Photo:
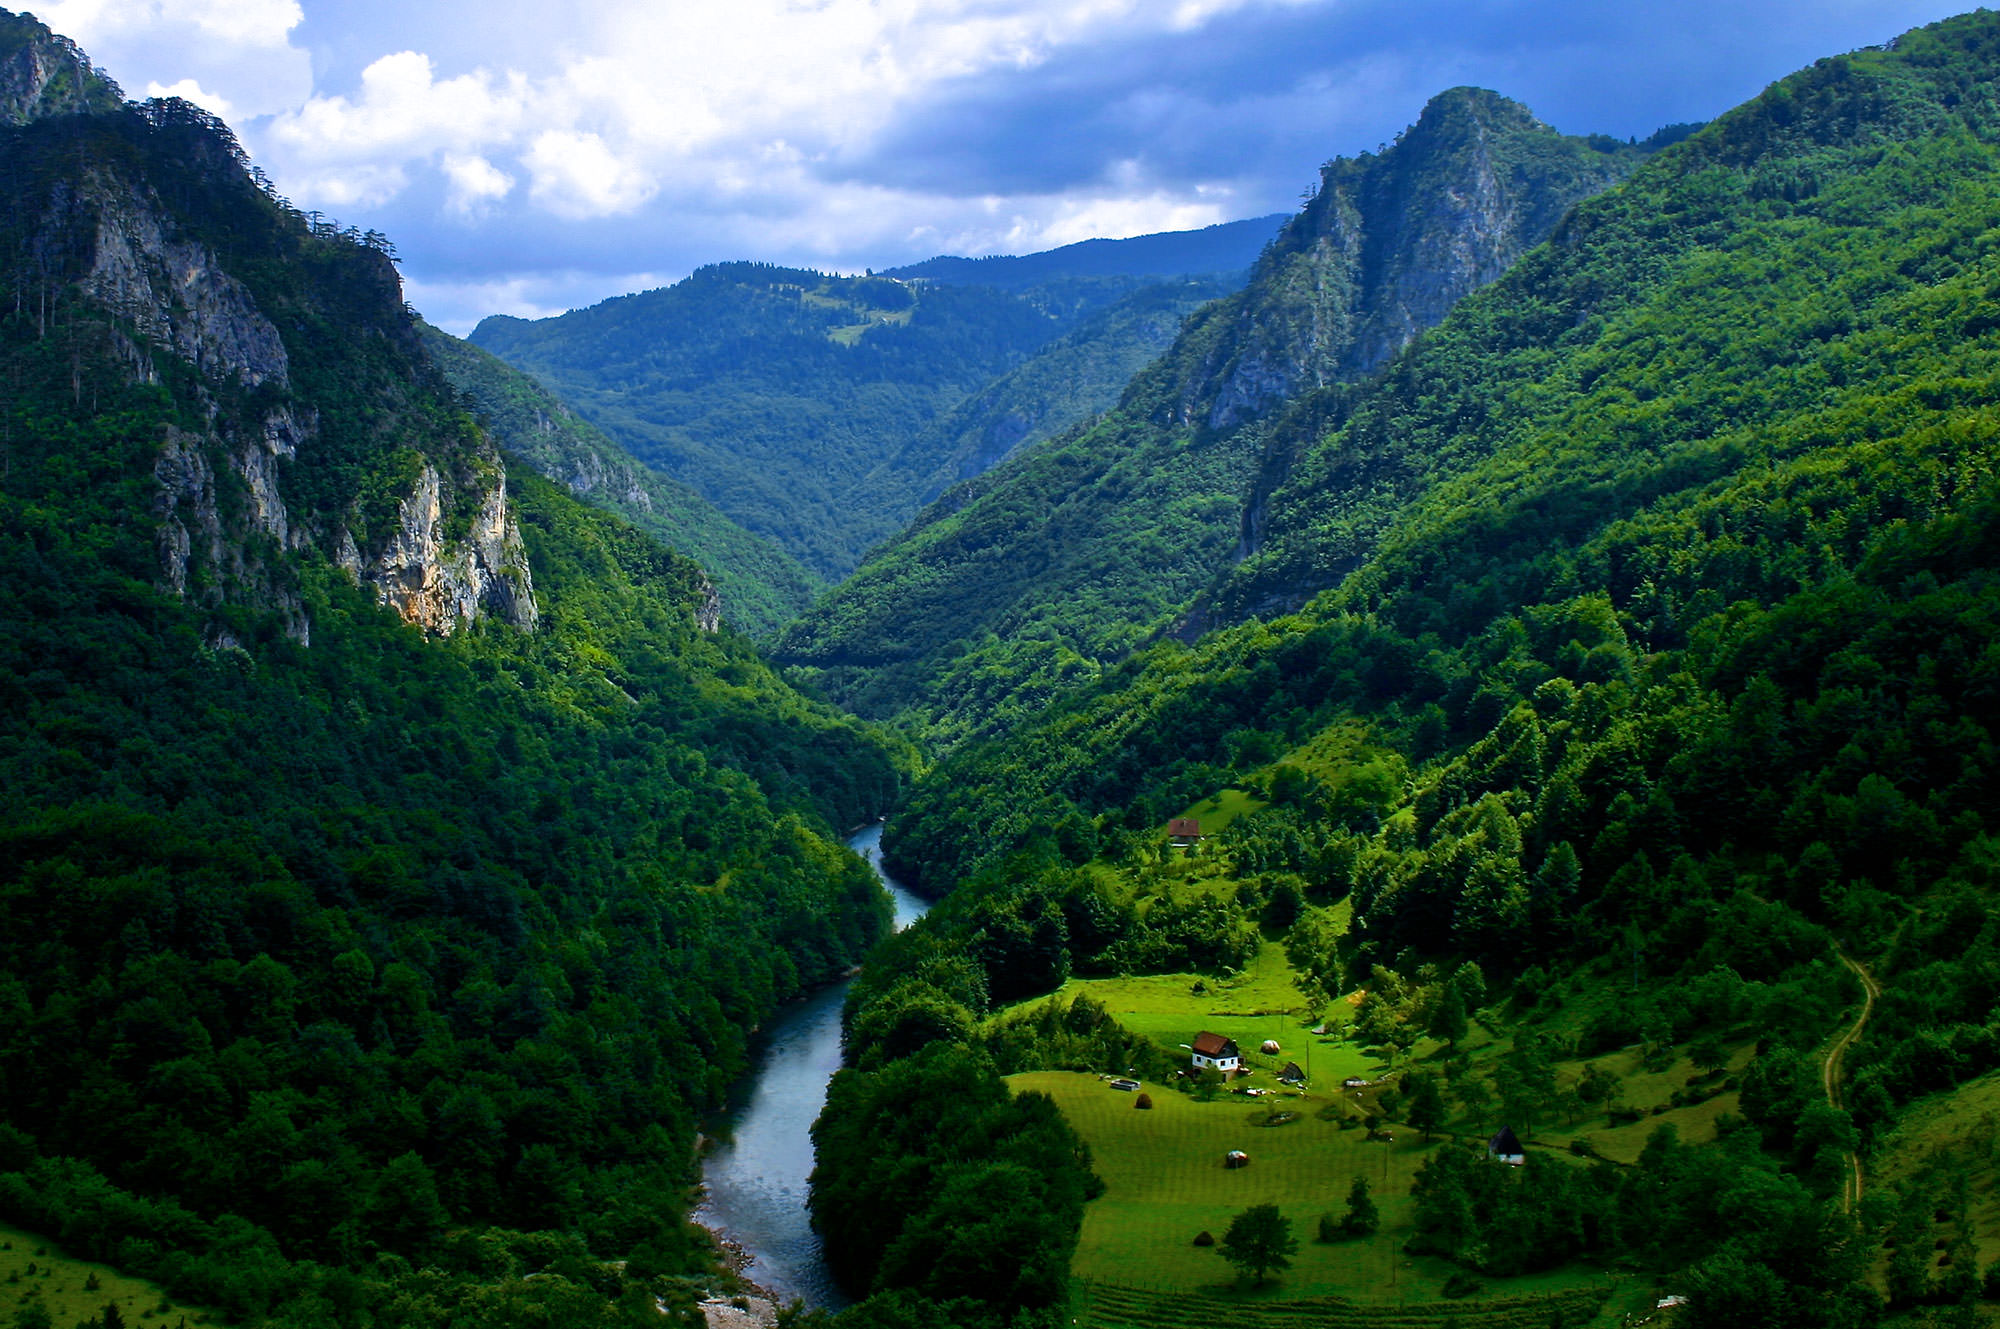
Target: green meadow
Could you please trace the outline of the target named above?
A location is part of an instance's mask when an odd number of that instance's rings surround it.
[[[1158,1294],[1197,1294],[1261,1305],[1333,1297],[1360,1303],[1417,1306],[1441,1301],[1455,1265],[1399,1251],[1411,1231],[1410,1180],[1430,1149],[1416,1132],[1398,1128],[1393,1142],[1369,1142],[1360,1127],[1343,1128],[1316,1115],[1337,1095],[1319,1092],[1256,1101],[1225,1093],[1207,1104],[1163,1086],[1146,1085],[1153,1108],[1138,1110],[1136,1097],[1083,1072],[1031,1072],[1009,1078],[1015,1088],[1039,1090],[1053,1098],[1088,1144],[1107,1192],[1089,1205],[1073,1270],[1085,1304],[1124,1305],[1109,1289]],[[1201,1231],[1220,1237],[1233,1217],[1251,1205],[1273,1203],[1291,1220],[1300,1245],[1291,1267],[1260,1288],[1240,1283],[1217,1250],[1192,1244]],[[1319,1215],[1339,1215],[1355,1176],[1366,1176],[1381,1213],[1383,1228],[1371,1237],[1324,1244],[1314,1239]],[[1642,1296],[1598,1269],[1571,1269],[1497,1284],[1491,1290],[1509,1300],[1614,1289]],[[1263,1125],[1267,1105],[1300,1114],[1286,1125]],[[1227,1169],[1223,1157],[1232,1149],[1250,1155],[1248,1167]]]
[[[46,1309],[54,1329],[69,1329],[83,1321],[100,1321],[106,1305],[116,1305],[127,1326],[156,1325],[169,1329],[219,1322],[221,1318],[171,1299],[155,1284],[122,1275],[107,1265],[67,1257],[53,1241],[0,1223],[0,1323],[15,1324],[24,1312],[32,1317],[35,1305]]]

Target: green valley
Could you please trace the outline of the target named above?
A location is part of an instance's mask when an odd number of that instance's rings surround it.
[[[138,102],[32,16],[0,16],[0,1084],[0,1319],[16,1329],[680,1326],[697,1329],[1109,1329],[1231,1321],[1324,1329],[1978,1329],[2000,1295],[2000,16],[1981,10],[1813,63],[1711,121],[1632,139],[1561,134],[1494,91],[1446,90],[1392,144],[1327,161],[1296,216],[846,276],[745,261],[544,320],[491,317],[464,343],[417,318],[389,239],[294,207],[216,114],[171,94]],[[716,1162],[775,1119],[790,1133],[743,1166],[793,1226],[757,1249]],[[450,156],[455,182],[516,187],[495,162]]]
[[[1369,380],[1312,397],[1313,425],[1264,450],[1255,535],[1174,638],[1072,673],[936,763],[890,826],[884,849],[898,874],[950,892],[914,936],[888,942],[854,989],[860,1079],[894,1069],[881,1050],[955,1038],[1066,1110],[1104,1188],[1063,1232],[1104,1323],[1169,1321],[1190,1297],[1235,1299],[1291,1318],[1348,1314],[1315,1296],[1394,1304],[1400,1294],[1310,1246],[1319,1214],[1340,1215],[1356,1157],[1390,1158],[1392,1186],[1359,1262],[1404,1258],[1424,1316],[1491,1297],[1497,1323],[1587,1319],[1674,1296],[1691,1324],[1977,1323],[1983,1312],[1987,1150],[1958,1111],[1995,1070],[1992,895],[1995,603],[1991,303],[1997,265],[1991,100],[2000,26],[1976,14],[1812,67],[1645,162]],[[1321,1120],[1325,1083],[1271,1105],[1314,1110],[1264,1128],[1259,1105],[1183,1103],[1170,1084],[1196,1031],[1289,1045],[1332,1011],[1345,1049],[1375,1049],[1361,1106],[1398,1137],[1374,1156]],[[1302,1249],[1263,1291],[1193,1240],[1262,1202],[1280,1202]],[[1565,1283],[1609,1292],[1611,1311],[1522,1301]],[[1298,612],[1204,632],[1199,627],[1318,590]],[[1479,1147],[1503,1124],[1529,1144],[1518,1170]],[[1266,957],[1282,942],[1297,997],[1270,996]],[[1132,1071],[1160,1116],[1092,1078]],[[1169,848],[1163,829],[1189,814],[1205,818],[1194,849]],[[987,696],[1009,696],[1003,646],[985,663]],[[1335,1141],[1281,1166],[1315,1130]],[[1259,1190],[1260,1155],[1282,1163]]]
[[[1623,177],[1647,149],[1556,134],[1519,105],[1485,91],[1459,89],[1439,96],[1390,150],[1327,164],[1316,195],[1261,257],[1247,289],[1194,315],[1169,351],[1130,383],[1117,410],[950,491],[775,643],[775,654],[831,697],[864,715],[899,718],[941,745],[1010,728],[1059,693],[1177,625],[1188,605],[1241,551],[1252,492],[1268,486],[1351,381],[1364,376],[1549,232],[1570,205]]]
[[[1172,340],[1182,314],[1240,282],[1260,240],[1234,231],[1217,242],[1161,249],[1160,259],[1203,259],[1219,268],[1100,274],[1056,256],[1047,275],[1018,289],[966,283],[962,276],[848,277],[744,263],[710,266],[672,287],[621,298],[545,321],[490,317],[471,334],[473,343],[541,379],[578,412],[648,465],[689,486],[740,525],[780,546],[819,577],[836,581],[951,482],[1113,403],[1128,377]]]

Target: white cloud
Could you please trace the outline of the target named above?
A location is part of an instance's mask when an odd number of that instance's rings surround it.
[[[99,64],[129,86],[164,87],[214,110],[226,105],[234,116],[259,116],[298,105],[311,93],[310,59],[306,52],[290,45],[290,33],[304,19],[298,0],[49,0],[34,5],[34,14],[55,31],[72,38]],[[179,90],[188,84],[203,92],[199,99]]]
[[[185,78],[172,85],[162,85],[157,82],[148,82],[145,95],[149,98],[179,98],[201,107],[226,120],[232,113],[231,105],[226,98],[203,89],[195,79]]]
[[[400,162],[360,162],[331,165],[282,183],[291,190],[299,207],[368,208],[378,206],[394,198],[406,188],[409,182],[408,172]]]
[[[530,182],[524,197],[535,207],[564,219],[628,215],[665,187],[675,196],[732,198],[784,187],[782,167],[805,172],[864,155],[882,132],[954,81],[1033,68],[1075,44],[1187,29],[1249,4],[1322,3],[1326,0],[1183,0],[1176,9],[1141,0],[694,0],[662,6],[650,0],[604,0],[587,8],[528,68],[480,64],[476,34],[444,74],[432,54],[406,49],[373,60],[350,89],[320,93],[275,121],[267,137],[274,173],[300,193],[306,180],[351,178],[341,166],[363,160],[443,173],[446,208],[463,215],[509,196],[509,162],[518,162]]]
[[[362,72],[358,97],[315,96],[295,112],[279,117],[269,133],[274,144],[306,161],[424,157],[441,148],[470,149],[487,142],[505,142],[517,132],[528,115],[526,81],[520,74],[499,80],[484,71],[438,81],[430,56],[406,50],[378,58]]]
[[[488,205],[504,197],[512,190],[515,179],[478,154],[446,154],[440,166],[449,183],[447,205],[453,212],[463,215],[478,213]]]
[[[538,135],[522,159],[531,174],[531,194],[539,204],[556,215],[574,220],[630,213],[655,193],[657,187],[643,170],[617,156],[598,134],[555,129]]]

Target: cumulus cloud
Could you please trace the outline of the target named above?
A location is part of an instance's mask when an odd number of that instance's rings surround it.
[[[618,215],[632,211],[655,192],[655,185],[642,169],[616,155],[600,136],[591,132],[551,130],[538,135],[522,158],[532,177],[530,194],[544,207],[559,216],[575,219]]]
[[[172,85],[163,85],[155,81],[147,83],[146,94],[147,98],[179,98],[199,106],[226,120],[232,115],[233,109],[229,101],[221,95],[207,91],[195,79],[185,78]]]
[[[309,54],[289,44],[291,32],[304,18],[298,0],[52,0],[34,5],[35,15],[54,30],[75,39],[95,60],[125,81],[133,69],[166,75],[144,81],[149,95],[181,95],[221,114],[256,117],[299,105],[312,91]]]
[[[1066,51],[1136,35],[1178,32],[1245,8],[1326,4],[1331,0],[1189,0],[1165,9],[1147,0],[761,0],[673,4],[610,0],[591,6],[538,63],[498,66],[465,60],[476,39],[444,70],[435,54],[406,49],[374,59],[349,89],[322,92],[276,120],[267,136],[282,180],[340,181],[350,198],[358,193],[344,164],[363,160],[441,172],[447,208],[461,215],[507,195],[500,185],[519,166],[531,205],[568,220],[628,215],[655,196],[663,180],[679,181],[679,193],[731,197],[770,188],[774,160],[831,179],[842,162],[867,160],[896,124],[953,84],[1038,68]]]
[[[446,204],[453,212],[463,215],[475,213],[511,192],[515,179],[477,154],[446,154],[440,166],[449,184]]]

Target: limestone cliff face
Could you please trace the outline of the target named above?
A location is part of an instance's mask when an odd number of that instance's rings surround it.
[[[163,199],[152,181],[121,163],[104,162],[53,184],[35,209],[27,255],[55,300],[80,299],[110,317],[113,343],[131,378],[193,395],[184,414],[206,423],[166,428],[154,473],[159,485],[154,506],[163,583],[183,598],[207,605],[242,604],[277,613],[291,636],[310,641],[310,624],[292,557],[316,547],[414,624],[441,635],[484,615],[531,629],[539,621],[520,535],[507,501],[504,468],[491,442],[479,435],[427,440],[420,430],[396,430],[396,446],[423,456],[420,467],[395,466],[349,449],[347,466],[364,474],[386,470],[413,476],[389,505],[375,495],[372,530],[363,528],[358,497],[323,511],[288,495],[288,473],[330,443],[314,393],[301,389],[285,336],[253,291]],[[393,268],[382,255],[350,246],[342,288],[329,297],[365,310],[368,323],[355,335],[399,338],[411,352],[411,374],[422,362]],[[288,289],[288,326],[306,327],[313,292]],[[241,172],[231,143],[212,152],[202,169]],[[408,381],[378,387],[377,397],[402,393],[414,402],[428,388]],[[19,82],[22,51],[0,64]],[[261,220],[282,227],[288,215],[269,207]],[[193,368],[193,388],[185,374],[166,372],[171,360]],[[324,247],[350,242],[307,232]]]
[[[602,451],[584,448],[566,448],[554,454],[552,478],[560,480],[576,497],[588,499],[614,509],[627,508],[649,514],[655,511],[654,500],[645,483],[639,462],[606,456]],[[564,438],[576,428],[575,416],[558,403],[554,415],[538,405],[533,412],[535,432],[552,442]]]
[[[531,630],[538,621],[523,543],[507,502],[504,472],[485,492],[467,532],[455,540],[446,534],[445,486],[437,469],[427,463],[399,507],[398,520],[386,543],[370,558],[363,559],[350,543],[342,552],[353,560],[349,569],[408,621],[438,635],[448,635],[462,624],[488,614]]]
[[[1386,151],[1327,163],[1316,195],[1264,254],[1246,292],[1205,312],[1199,334],[1178,347],[1180,422],[1222,431],[1263,415],[1311,389],[1367,375],[1444,317],[1463,296],[1494,280],[1528,249],[1545,238],[1571,205],[1623,178],[1637,155],[1559,135],[1517,103],[1485,90],[1460,88],[1433,98],[1416,124]]]
[[[0,123],[19,124],[46,116],[113,109],[124,99],[121,90],[107,75],[93,67],[85,55],[70,40],[53,33],[31,17],[0,12]]]
[[[725,606],[738,628],[770,628],[792,616],[810,600],[812,590],[803,571],[776,549],[737,527],[690,490],[649,469],[585,421],[537,381],[474,346],[428,326],[420,328],[425,351],[474,412],[511,465],[521,465],[559,483],[584,502],[615,513],[671,547],[700,569],[686,607],[698,626],[709,633],[719,630]],[[784,602],[771,593],[781,585],[787,590]]]

